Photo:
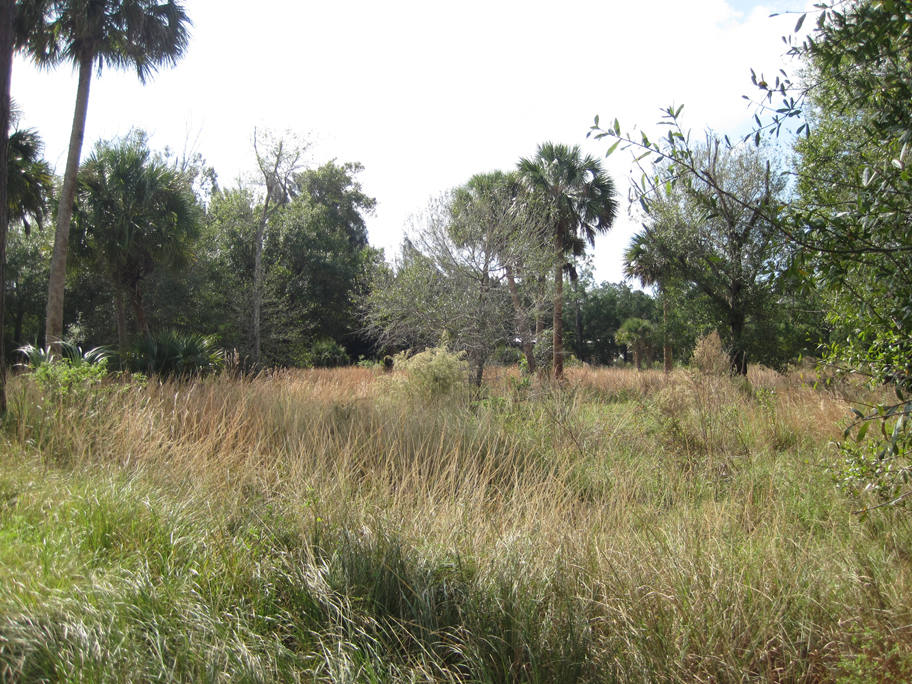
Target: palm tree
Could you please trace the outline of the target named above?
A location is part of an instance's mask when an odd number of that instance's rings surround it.
[[[582,255],[586,244],[594,245],[595,235],[609,231],[616,217],[618,209],[613,181],[603,170],[599,161],[590,155],[583,156],[581,148],[547,142],[539,146],[534,159],[520,159],[518,166],[520,175],[526,186],[539,200],[551,223],[556,261],[553,324],[553,364],[555,378],[560,379],[563,374],[563,340],[562,319],[563,297],[563,274],[569,254]]]
[[[14,21],[16,10],[16,0],[0,0],[0,413],[5,414],[7,409],[5,356],[3,347],[5,308],[5,289],[4,285],[6,278],[6,249],[8,222],[7,171],[8,161],[9,131],[11,103],[10,98],[12,69],[14,46]]]
[[[133,306],[138,331],[148,338],[149,330],[140,283],[158,267],[180,269],[192,261],[191,249],[200,232],[200,214],[198,205],[185,177],[161,161],[153,158],[142,133],[134,133],[115,143],[101,143],[81,168],[74,225],[74,254],[82,260],[97,263],[107,275],[114,288],[119,344],[124,350],[127,340],[122,291],[127,292]]]
[[[9,135],[7,197],[9,223],[20,223],[28,236],[31,226],[28,219],[34,220],[40,225],[47,213],[49,199],[53,190],[53,179],[51,170],[47,162],[42,158],[43,142],[33,129],[18,129]]]
[[[622,324],[615,335],[615,341],[632,349],[637,370],[641,370],[643,357],[646,356],[648,365],[651,365],[652,359],[653,340],[655,336],[654,326],[648,321],[638,318],[628,318]]]
[[[74,119],[60,195],[48,294],[46,343],[58,347],[63,335],[63,303],[66,261],[78,170],[84,136],[92,71],[107,66],[134,69],[143,84],[163,65],[174,65],[183,54],[188,44],[190,21],[182,5],[174,0],[18,0],[16,21],[16,39],[18,47],[28,53],[37,64],[50,67],[70,61],[79,71]]]
[[[624,273],[627,278],[637,279],[643,287],[650,287],[657,284],[662,299],[663,311],[663,362],[664,372],[669,373],[673,367],[672,348],[668,335],[668,303],[665,285],[668,275],[668,263],[654,242],[648,229],[634,236],[624,254]]]

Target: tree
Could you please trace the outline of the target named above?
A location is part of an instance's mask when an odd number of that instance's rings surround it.
[[[318,340],[332,340],[356,356],[370,353],[373,342],[364,335],[358,315],[357,302],[367,294],[370,274],[380,254],[368,245],[365,217],[373,213],[377,201],[365,194],[357,177],[364,167],[355,162],[341,164],[331,161],[315,169],[308,169],[295,176],[292,191],[294,199],[278,218],[266,250],[276,291],[302,318],[301,329],[308,332],[311,346]]]
[[[504,284],[505,276],[499,236],[487,230],[485,222],[467,220],[465,204],[454,211],[455,199],[452,191],[431,202],[426,212],[412,218],[411,235],[403,245],[401,260],[391,268],[380,269],[366,303],[366,322],[382,346],[411,347],[430,347],[438,345],[445,337],[453,350],[466,351],[475,384],[480,385],[485,363],[498,345],[508,342],[515,334],[513,307],[509,290]]]
[[[728,149],[718,138],[710,137],[706,144],[694,147],[694,161],[713,181],[713,185],[697,179],[656,190],[647,206],[647,220],[642,231],[635,239],[640,251],[647,250],[653,263],[661,263],[667,275],[690,285],[709,300],[730,352],[733,373],[746,374],[748,358],[769,363],[775,363],[750,333],[768,323],[779,300],[772,275],[780,268],[778,260],[783,255],[776,231],[764,215],[764,209],[780,198],[785,188],[784,178],[763,153],[746,147]]]
[[[663,338],[663,365],[665,373],[669,373],[673,368],[672,346],[669,335],[668,306],[668,298],[666,290],[666,281],[671,275],[670,265],[659,250],[653,249],[646,233],[639,233],[633,237],[624,254],[624,273],[627,278],[636,278],[644,288],[657,285],[662,300],[663,314],[662,334]]]
[[[264,272],[262,260],[267,225],[277,212],[290,201],[293,179],[303,166],[303,157],[310,144],[299,141],[291,136],[289,140],[274,137],[270,132],[258,133],[255,129],[253,140],[254,149],[264,191],[255,237],[253,307],[254,361],[259,364],[261,360],[261,314],[264,284]]]
[[[126,326],[121,290],[126,292],[133,306],[138,331],[147,337],[150,333],[143,298],[142,283],[155,269],[161,267],[177,269],[187,266],[192,261],[192,247],[199,234],[201,214],[194,195],[190,189],[188,179],[153,155],[142,132],[135,132],[117,141],[100,143],[81,169],[75,220],[74,251],[84,261],[91,261],[99,265],[113,286],[120,349],[125,349],[127,341]]]
[[[559,380],[563,374],[563,336],[562,319],[563,297],[563,273],[567,265],[567,254],[582,254],[587,243],[593,246],[596,234],[607,232],[612,225],[618,210],[613,181],[603,170],[598,160],[591,156],[583,156],[580,148],[547,142],[541,145],[532,159],[520,159],[518,167],[521,178],[527,187],[538,199],[538,204],[550,220],[556,262],[554,267],[553,360],[554,375]]]
[[[645,356],[648,365],[652,364],[653,346],[656,333],[654,326],[648,321],[640,318],[628,318],[622,324],[615,335],[616,343],[625,345],[633,349],[636,368],[642,371],[642,362]]]
[[[54,249],[51,264],[46,326],[46,343],[58,350],[63,334],[63,305],[69,233],[86,122],[92,71],[103,67],[134,68],[142,84],[163,65],[173,65],[181,58],[188,44],[190,21],[182,5],[174,0],[19,0],[17,9],[16,38],[18,47],[28,53],[40,66],[54,66],[66,60],[78,68],[78,83],[74,119],[59,200]]]
[[[23,321],[30,309],[34,296],[35,274],[45,272],[39,240],[31,240],[30,219],[40,226],[48,211],[48,201],[53,190],[53,181],[49,165],[42,157],[43,143],[35,131],[28,129],[16,129],[9,136],[7,172],[7,198],[8,220],[7,245],[4,284],[3,307],[0,312],[11,315],[13,326],[12,342],[15,347],[22,344]],[[13,230],[16,225],[20,226],[20,231]],[[18,118],[13,110],[13,119]],[[0,344],[0,355],[4,350]]]
[[[10,96],[14,43],[14,24],[16,5],[15,0],[0,0],[0,414],[5,414],[7,410],[5,353],[3,348],[5,309],[6,245],[9,219],[8,210],[9,201],[7,188],[8,180],[9,135],[11,102]]]
[[[542,306],[541,288],[527,287],[540,274],[545,273],[552,263],[552,257],[546,247],[549,226],[545,215],[531,202],[524,200],[519,174],[498,172],[477,174],[453,193],[453,221],[452,234],[457,241],[464,239],[470,241],[484,233],[502,266],[514,309],[518,333],[529,372],[534,374],[536,367],[530,318]]]
[[[48,202],[53,190],[53,182],[52,173],[48,164],[42,157],[43,143],[35,131],[30,129],[18,129],[9,134],[7,198],[9,224],[20,223],[27,234],[31,230],[29,219],[36,221],[40,226],[48,211]]]

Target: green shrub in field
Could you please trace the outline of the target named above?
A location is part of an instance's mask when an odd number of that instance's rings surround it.
[[[405,375],[396,378],[396,386],[409,395],[424,398],[435,398],[449,395],[458,389],[465,386],[468,367],[465,351],[451,352],[447,347],[447,341],[444,339],[439,346],[427,349],[423,352],[410,356],[408,352],[402,352],[394,357],[394,369],[405,371]]]
[[[93,365],[109,359],[113,353],[106,347],[98,347],[84,352],[81,348],[74,344],[62,341],[59,359],[53,352],[50,347],[40,348],[29,344],[15,350],[24,357],[23,362],[17,365],[21,367],[36,369],[45,364],[63,361],[72,366]]]
[[[336,341],[329,338],[323,338],[314,341],[307,350],[302,353],[300,360],[303,366],[319,368],[334,368],[350,365],[350,359],[344,347]]]
[[[43,349],[28,345],[17,350],[26,360],[18,366],[31,370],[36,381],[43,392],[59,398],[69,395],[81,395],[99,386],[108,374],[108,360],[112,354],[107,349],[100,347],[84,352],[78,346],[68,343],[62,343],[60,358],[51,352],[50,347]]]
[[[207,373],[221,368],[224,363],[224,352],[218,348],[212,339],[198,333],[184,334],[173,331],[166,331],[139,340],[125,356],[125,364],[130,371],[169,377],[183,378]]]

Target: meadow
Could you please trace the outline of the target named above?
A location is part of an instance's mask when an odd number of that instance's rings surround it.
[[[245,378],[227,373],[191,381],[97,381],[57,389],[26,374],[13,378],[0,449],[0,682],[903,682],[912,679],[912,534],[905,509],[884,508],[858,516],[863,501],[836,487],[832,472],[852,402],[870,400],[863,388],[752,368],[747,381],[682,369],[672,372],[573,368],[561,387],[505,369],[490,370],[480,391],[461,385],[430,389],[413,377],[364,368],[278,371]]]

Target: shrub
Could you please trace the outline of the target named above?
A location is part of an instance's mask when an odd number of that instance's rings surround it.
[[[724,349],[718,332],[713,331],[710,335],[700,338],[697,343],[690,363],[706,375],[720,376],[729,374],[731,369],[731,362],[729,356]]]
[[[60,358],[53,354],[50,347],[41,348],[30,345],[26,345],[15,350],[24,357],[24,362],[16,365],[23,367],[36,369],[44,365],[63,360],[71,366],[95,365],[108,360],[112,355],[111,350],[105,347],[97,347],[85,352],[81,348],[74,344],[62,341]]]
[[[342,345],[330,338],[323,338],[314,341],[311,345],[301,356],[301,361],[304,366],[320,368],[332,368],[350,365],[350,359]]]
[[[224,363],[224,352],[218,348],[212,339],[197,333],[184,334],[173,331],[167,331],[138,340],[125,357],[125,364],[130,371],[169,377],[183,378],[207,373],[221,368]]]
[[[465,351],[451,352],[447,347],[447,342],[445,338],[439,346],[426,349],[425,351],[410,357],[408,351],[397,354],[394,358],[394,369],[405,371],[405,376],[396,378],[396,385],[408,394],[422,398],[436,398],[452,394],[456,389],[464,386],[468,369]]]

